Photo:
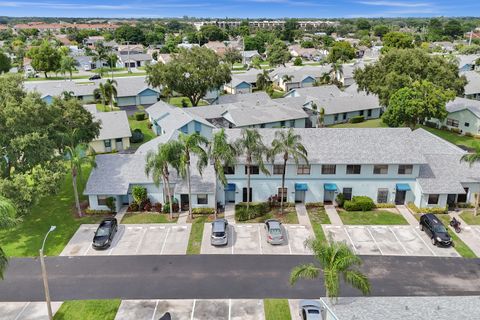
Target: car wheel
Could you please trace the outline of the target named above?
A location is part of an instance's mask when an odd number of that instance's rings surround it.
[[[423,231],[424,231],[424,227],[423,224],[420,224],[420,230]]]
[[[435,238],[431,237],[433,238],[431,239],[432,241],[432,243],[435,247],[437,244],[437,240],[436,242]]]

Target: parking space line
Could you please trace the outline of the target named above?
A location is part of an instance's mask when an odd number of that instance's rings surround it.
[[[232,229],[230,233],[231,233],[231,254],[234,254],[234,228],[232,225],[231,228]]]
[[[155,319],[155,315],[158,307],[159,300],[156,300],[156,303],[153,313],[151,320],[154,320]]]
[[[368,227],[366,228],[368,232],[372,238],[375,244],[379,250],[381,255],[384,255],[381,249],[373,235]]]
[[[289,233],[287,229],[288,228],[285,228],[287,239],[288,246],[289,250],[289,253],[292,254],[292,252],[290,242],[290,238]]]
[[[85,256],[85,254],[86,256],[89,251],[91,247],[91,245],[88,245],[87,250],[85,251],[83,255]]]
[[[356,248],[355,247],[355,246],[352,239],[351,238],[346,227],[344,227],[344,230],[347,235],[347,236],[349,239],[353,247],[354,252],[357,253],[358,253]]]
[[[420,238],[427,248],[431,251],[434,256],[437,256],[437,254],[432,250],[421,236],[417,231],[417,228],[414,228],[414,231],[417,236],[418,237]]]
[[[146,228],[144,228],[142,236],[139,242],[135,251],[135,254],[138,254],[138,252],[142,244],[144,238],[148,229]]]
[[[20,317],[24,312],[30,303],[31,302],[27,302],[22,309],[17,315],[14,320],[18,320]]]
[[[168,228],[167,231],[162,247],[160,254],[164,254],[163,253],[166,243],[167,239],[171,228]]]
[[[233,300],[229,299],[229,303],[228,318],[230,320],[231,318],[231,313],[232,301]]]
[[[260,254],[263,254],[263,250],[261,242],[260,226],[257,226],[259,240]]]
[[[390,231],[394,236],[397,241],[403,249],[408,256],[409,253],[408,252],[402,243],[398,238],[394,231],[389,227],[388,228]]]
[[[191,317],[191,320],[195,319],[194,318],[194,314],[196,303],[196,299],[194,299],[193,302]]]

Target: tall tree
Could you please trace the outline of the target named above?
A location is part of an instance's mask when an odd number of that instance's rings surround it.
[[[285,187],[285,178],[287,167],[287,163],[290,158],[294,160],[294,161],[297,166],[302,162],[309,166],[308,153],[304,146],[301,142],[301,136],[295,133],[291,127],[290,129],[286,130],[279,130],[275,132],[275,137],[272,143],[272,147],[269,152],[269,158],[273,163],[277,155],[282,156],[283,163],[282,180],[282,192],[280,198],[280,210],[283,215],[283,203],[286,196],[284,193]]]
[[[410,86],[400,89],[393,94],[390,99],[388,108],[382,117],[383,122],[392,127],[396,127],[404,125],[409,127],[413,130],[418,124],[430,119],[439,119],[441,122],[448,114],[445,104],[455,98],[455,93],[451,90],[446,90],[433,84],[428,81],[416,81]]]
[[[9,71],[11,67],[11,59],[4,53],[0,51],[0,74],[9,72]]]
[[[215,175],[220,182],[225,186],[226,186],[228,182],[225,175],[224,171],[225,167],[232,166],[235,164],[236,156],[236,151],[234,146],[228,142],[227,137],[223,128],[214,134],[208,151],[209,157],[215,171]],[[215,204],[215,219],[218,213],[217,196],[217,190],[215,187],[215,194],[214,198]]]
[[[189,196],[189,217],[193,220],[191,197],[191,163],[193,154],[196,158],[197,169],[201,175],[203,170],[207,166],[208,162],[208,155],[206,149],[208,146],[208,140],[204,137],[197,133],[187,135],[181,133],[177,141],[180,143],[180,163],[179,170],[180,168],[180,173],[187,181],[188,190]]]
[[[386,34],[385,34],[383,38],[383,45],[382,52],[385,53],[389,51],[390,49],[395,48],[400,49],[413,48],[414,46],[414,39],[412,35],[402,32],[390,32]]]
[[[337,61],[345,62],[349,61],[355,57],[355,49],[348,42],[344,41],[336,41],[331,48],[327,57],[327,60],[332,63],[339,62]]]
[[[291,55],[286,44],[282,41],[277,39],[269,46],[268,45],[266,56],[267,54],[267,60],[271,66],[285,65],[285,63],[289,61],[291,59]]]
[[[48,72],[55,71],[59,69],[60,61],[60,54],[58,50],[51,45],[48,41],[44,41],[41,45],[36,47],[32,47],[28,52],[27,56],[32,59],[31,62],[32,67],[37,71],[44,72],[45,78],[48,78]]]
[[[112,53],[109,53],[107,57],[107,62],[110,68],[111,72],[111,77],[112,81],[114,77],[114,68],[115,68],[118,61],[118,57],[116,54]]]
[[[221,63],[217,55],[210,49],[203,47],[195,47],[189,50],[181,49],[179,53],[172,55],[172,60],[165,64],[158,63],[152,66],[147,69],[147,81],[152,84],[167,86],[172,90],[181,94],[187,96],[193,106],[197,106],[200,100],[211,90],[216,90],[226,83],[230,82],[231,78],[231,72],[229,67],[226,63]]]
[[[418,81],[426,80],[446,90],[454,90],[458,96],[463,95],[464,87],[467,82],[465,77],[459,75],[458,69],[458,65],[438,55],[431,55],[420,49],[392,49],[384,55],[374,64],[365,66],[363,69],[357,68],[354,73],[354,77],[360,90],[378,95],[381,105],[388,106],[390,98],[396,91],[402,88],[410,86],[413,82]]]
[[[256,85],[259,90],[264,90],[272,84],[272,81],[269,74],[268,70],[263,70],[262,72],[257,74],[257,78]]]
[[[77,64],[75,59],[74,58],[67,55],[61,57],[59,68],[60,73],[61,73],[65,76],[66,73],[69,73],[70,79],[71,81],[72,79],[72,74],[75,69],[76,64]]]
[[[6,229],[14,227],[17,224],[18,220],[16,217],[17,212],[15,207],[13,203],[9,200],[1,196],[0,197],[0,229]],[[3,279],[4,274],[6,270],[8,264],[8,260],[6,255],[0,246],[0,279]]]
[[[237,62],[242,62],[242,55],[240,51],[234,48],[228,47],[225,51],[224,55],[224,59],[227,63],[233,67],[233,65]]]
[[[251,173],[251,169],[252,165],[258,166],[260,171],[261,171],[265,174],[269,175],[270,173],[266,167],[264,161],[264,157],[268,156],[268,149],[263,143],[261,134],[255,129],[242,129],[241,136],[234,144],[236,149],[238,153],[245,156],[245,163],[247,178],[247,212],[249,208],[249,204],[251,201],[250,197]]]
[[[356,268],[362,264],[362,260],[343,242],[325,241],[311,238],[306,241],[306,247],[310,249],[313,253],[313,257],[317,260],[317,264],[311,263],[300,265],[292,269],[290,276],[290,282],[293,286],[299,279],[317,279],[322,271],[323,275],[323,280],[327,296],[334,304],[340,293],[340,277],[343,277],[344,282],[361,291],[364,296],[370,294],[371,286],[367,277]]]
[[[460,160],[462,162],[467,162],[471,167],[476,163],[480,163],[480,145],[476,144],[474,152],[468,153],[463,155]],[[480,192],[475,193],[475,200],[474,215],[477,216],[478,214],[478,210],[480,199]]]
[[[117,91],[117,81],[112,79],[107,79],[105,83],[106,90],[107,96],[108,94],[108,99],[110,103],[110,109],[112,112],[114,105],[115,101],[117,97],[118,92]]]

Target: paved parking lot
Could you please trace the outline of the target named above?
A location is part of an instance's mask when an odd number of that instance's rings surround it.
[[[180,320],[258,320],[265,319],[264,312],[263,300],[227,300],[123,300],[116,315],[115,320],[146,320],[159,319],[165,312],[169,312],[174,320]]]
[[[96,251],[91,246],[94,233],[98,226],[93,224],[85,224],[80,226],[75,234],[61,253],[61,256],[102,255],[148,255],[171,254],[185,254],[187,249],[191,225],[159,224],[120,224],[118,231],[114,238],[112,245],[109,249]]]
[[[447,248],[439,247],[432,245],[430,238],[417,227],[409,226],[336,226],[322,225],[327,237],[332,236],[333,240],[346,242],[357,254],[366,255],[397,255],[420,256],[439,256],[456,257],[460,256],[456,250],[451,247]]]
[[[304,246],[304,241],[309,237],[314,236],[303,225],[283,225],[283,234],[286,241],[281,245],[270,245],[266,239],[267,235],[263,224],[237,224],[228,226],[229,234],[228,245],[221,247],[215,247],[210,244],[211,230],[211,223],[207,223],[204,227],[201,250],[201,254],[308,254],[309,252]]]
[[[0,302],[0,320],[48,320],[48,315],[47,308],[45,302]],[[62,302],[52,302],[52,312],[55,314],[61,306]]]

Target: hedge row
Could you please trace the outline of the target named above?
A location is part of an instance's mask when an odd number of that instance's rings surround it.
[[[214,208],[193,208],[192,211],[193,214],[208,215],[216,213]]]
[[[448,213],[448,209],[445,207],[440,207],[422,208],[418,208],[414,203],[410,202],[407,205],[409,209],[415,213],[425,213],[440,214],[444,214]]]
[[[375,208],[375,204],[372,199],[366,196],[354,196],[351,200],[347,200],[345,201],[343,206],[346,211],[369,211]]]
[[[264,202],[256,202],[250,203],[248,212],[247,209],[247,203],[242,202],[235,205],[235,216],[237,221],[244,221],[256,218],[257,217],[264,215],[269,211],[269,207],[268,203]]]

